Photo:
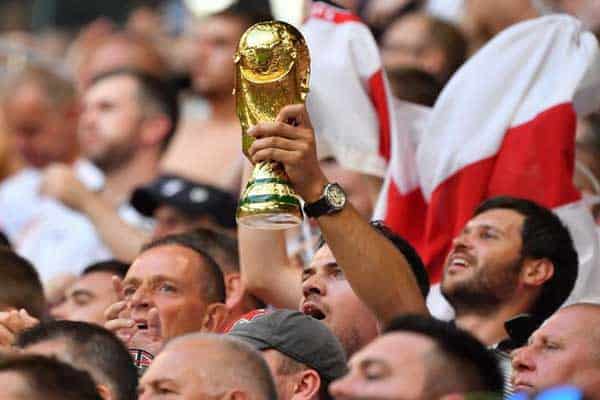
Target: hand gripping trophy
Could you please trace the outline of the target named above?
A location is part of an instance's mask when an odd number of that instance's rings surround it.
[[[282,108],[286,105],[304,103],[308,90],[310,63],[308,48],[300,32],[289,24],[275,21],[257,23],[249,28],[242,36],[234,59],[236,71],[236,82],[234,91],[237,113],[242,129],[243,151],[247,157],[253,138],[247,134],[248,129],[259,122],[273,122]],[[237,211],[237,220],[239,224],[259,229],[285,229],[299,224],[303,220],[299,196],[294,192],[282,164],[270,161],[255,164],[251,177],[242,194]]]

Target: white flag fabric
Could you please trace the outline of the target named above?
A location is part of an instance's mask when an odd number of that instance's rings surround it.
[[[598,60],[598,44],[593,34],[583,31],[580,21],[565,15],[553,15],[517,24],[498,35],[467,62],[453,77],[440,95],[418,144],[415,167],[406,169],[407,139],[392,138],[392,158],[377,212],[397,232],[403,235],[416,246],[428,267],[432,283],[440,282],[444,259],[450,247],[452,239],[470,218],[475,207],[483,200],[498,195],[507,195],[526,198],[553,209],[567,226],[573,235],[580,259],[579,278],[568,302],[583,298],[591,300],[600,298],[600,276],[597,240],[591,215],[580,200],[581,196],[572,183],[574,163],[574,141],[576,118],[573,100],[584,82],[597,82],[600,71],[592,68]],[[434,314],[443,317],[445,307],[437,308],[440,290],[432,290],[438,296],[430,301]]]
[[[390,154],[390,138],[396,128],[396,124],[390,91],[382,66],[377,46],[371,33],[365,24],[357,16],[346,10],[321,2],[313,2],[311,9],[311,15],[301,28],[309,47],[311,58],[311,67],[310,90],[306,103],[317,137],[317,149],[320,158],[334,157],[343,167],[374,176],[384,176]]]

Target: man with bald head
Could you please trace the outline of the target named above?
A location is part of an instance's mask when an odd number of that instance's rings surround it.
[[[248,345],[227,337],[207,334],[190,334],[178,338],[170,342],[156,359],[140,381],[139,400],[175,399],[188,400],[205,400],[217,398],[227,398],[241,400],[276,400],[277,396],[274,383],[266,363],[258,352],[254,350]]]
[[[515,351],[512,356],[513,373],[512,381],[516,390],[532,393],[549,387],[566,384],[572,384],[587,388],[600,382],[600,328],[600,305],[588,303],[578,303],[559,310],[532,334],[527,345]]]

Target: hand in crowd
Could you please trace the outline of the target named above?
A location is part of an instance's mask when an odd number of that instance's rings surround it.
[[[150,309],[148,313],[148,317],[146,325],[139,324],[131,317],[131,300],[125,297],[123,290],[121,279],[115,276],[113,279],[113,284],[118,297],[119,301],[109,306],[105,313],[106,321],[105,328],[115,333],[125,344],[129,348],[141,349],[155,355],[159,352],[163,345],[163,340],[161,332],[161,324],[157,308]]]
[[[260,123],[251,128],[247,133],[256,139],[248,151],[253,163],[270,160],[282,163],[295,189],[307,202],[315,201],[320,197],[327,180],[319,164],[317,156],[314,131],[305,106],[300,104],[283,107],[274,123]]]
[[[53,164],[45,169],[40,188],[40,192],[44,195],[54,198],[69,207],[77,211],[81,211],[90,192],[81,182],[76,176],[72,168],[63,164]]]
[[[39,324],[39,320],[29,315],[25,309],[17,310],[15,310],[0,312],[0,349],[9,349],[14,343],[17,335],[23,331]]]

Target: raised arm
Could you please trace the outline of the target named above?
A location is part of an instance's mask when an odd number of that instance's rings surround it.
[[[297,309],[299,305],[301,296],[301,271],[291,263],[287,255],[284,231],[276,231],[249,229],[238,225],[238,238],[240,258],[240,265],[242,280],[247,291],[266,303],[279,308]],[[247,162],[244,169],[243,183],[245,184],[251,172],[251,165]]]
[[[359,215],[351,204],[347,203],[339,213],[318,217],[318,223],[326,241],[356,294],[370,307],[382,323],[387,323],[395,316],[402,313],[427,313],[425,302],[411,269],[402,253],[386,238],[374,229]],[[256,138],[249,152],[254,162],[273,160],[282,162],[297,192],[309,203],[314,202],[322,196],[323,189],[328,182],[319,165],[316,154],[314,134],[306,109],[303,105],[294,105],[283,108],[275,123],[261,123],[248,132]],[[295,120],[295,126],[282,122]]]

